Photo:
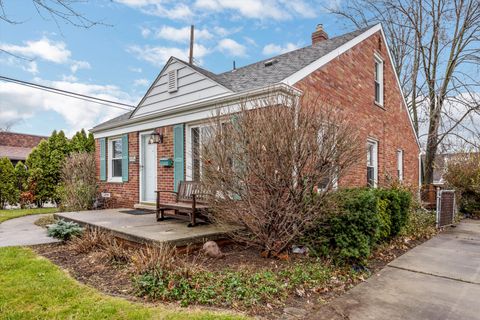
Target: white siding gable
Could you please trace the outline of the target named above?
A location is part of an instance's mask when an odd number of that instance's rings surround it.
[[[206,76],[198,72],[186,64],[173,58],[172,58],[162,71],[148,91],[131,117],[132,118],[140,117],[146,115],[175,108],[182,105],[230,94],[233,92]]]

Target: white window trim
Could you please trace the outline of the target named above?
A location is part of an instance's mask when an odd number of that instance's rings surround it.
[[[380,94],[379,93],[380,100],[378,101],[377,102],[376,97],[375,95],[374,97],[375,104],[376,104],[382,107],[384,106],[384,60],[376,53],[374,53],[375,64],[377,62],[380,66],[379,82]],[[376,83],[375,75],[375,71],[377,70],[374,70],[374,80]],[[374,96],[375,94],[375,92],[374,91]]]
[[[374,139],[369,139],[371,138],[367,139],[367,148],[369,144],[370,144],[374,145],[373,154],[373,158],[374,176],[374,181],[373,188],[377,188],[378,186],[378,141]]]
[[[108,139],[107,147],[108,151],[107,165],[108,171],[108,177],[107,182],[121,183],[122,181],[122,176],[117,177],[113,177],[113,168],[112,164],[113,156],[113,142],[116,141],[120,141],[121,144],[122,142],[122,138],[120,137],[113,137]],[[123,149],[122,152],[123,154]]]
[[[193,165],[192,142],[192,136],[191,132],[193,128],[199,128],[204,127],[209,125],[209,123],[207,122],[202,122],[198,123],[188,124],[186,125],[185,148],[185,155],[186,173],[185,177],[187,181],[192,181],[193,177]]]
[[[398,149],[397,152],[397,168],[399,182],[404,180],[404,153],[403,149]]]

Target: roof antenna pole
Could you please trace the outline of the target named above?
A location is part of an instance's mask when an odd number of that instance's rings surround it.
[[[193,53],[194,35],[194,25],[191,25],[190,34],[190,44],[189,59],[189,63],[192,64],[193,64]]]

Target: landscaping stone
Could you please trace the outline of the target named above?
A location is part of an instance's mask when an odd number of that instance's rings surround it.
[[[287,320],[302,319],[306,317],[308,313],[308,311],[304,309],[300,308],[292,307],[288,307],[283,310],[284,314],[283,313],[282,319]]]
[[[225,254],[222,253],[218,245],[215,241],[207,241],[203,246],[202,251],[208,256],[214,258],[221,258],[225,257]]]

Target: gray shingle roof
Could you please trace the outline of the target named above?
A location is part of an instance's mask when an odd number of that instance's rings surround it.
[[[218,82],[236,92],[249,90],[274,84],[279,82],[310,64],[366,31],[370,26],[362,29],[323,41],[316,44],[295,50],[239,68],[235,70],[222,73],[215,76]],[[266,67],[264,63],[270,60],[276,61],[273,65]]]
[[[109,126],[116,123],[120,123],[130,118],[130,116],[133,112],[134,110],[130,111],[129,111],[121,115],[106,121],[93,127],[91,130],[92,131],[96,131]]]
[[[197,66],[176,58],[194,69],[198,72],[215,81],[227,88],[235,92],[241,92],[276,84],[334,50],[368,30],[372,27],[370,26],[339,36],[319,42],[319,43],[295,50],[273,57],[242,67],[219,74],[214,73]],[[98,130],[115,123],[120,123],[128,119],[133,111],[132,111],[98,125],[93,128],[93,130]],[[271,60],[275,62],[269,66],[265,66],[265,63]]]

